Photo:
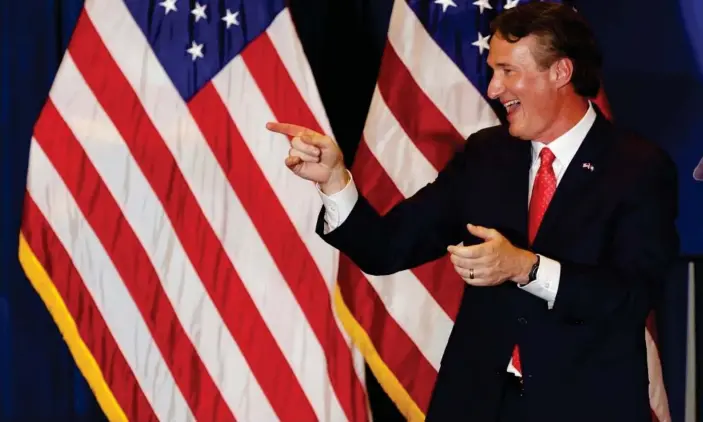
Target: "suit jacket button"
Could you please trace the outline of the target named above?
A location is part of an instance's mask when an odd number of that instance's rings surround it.
[[[522,317],[518,317],[520,318],[517,318],[517,321],[522,325],[526,325],[527,323],[527,322],[526,318]]]

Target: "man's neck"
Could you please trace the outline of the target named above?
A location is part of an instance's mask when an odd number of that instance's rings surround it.
[[[534,141],[537,141],[546,144],[550,143],[562,136],[570,130],[583,119],[589,108],[589,101],[585,99],[579,98],[564,103],[561,107],[559,114],[556,119],[547,132]]]

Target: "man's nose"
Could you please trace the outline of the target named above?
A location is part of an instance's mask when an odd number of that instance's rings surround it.
[[[497,99],[503,91],[503,86],[500,80],[494,76],[490,80],[487,90],[487,94],[490,99]]]

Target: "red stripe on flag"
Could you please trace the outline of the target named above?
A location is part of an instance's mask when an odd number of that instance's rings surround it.
[[[385,48],[377,82],[379,90],[388,107],[404,131],[422,153],[437,170],[444,168],[455,152],[463,146],[465,140],[420,87],[388,41]]]
[[[378,354],[421,410],[426,411],[428,407],[437,372],[404,331],[388,313],[381,299],[360,270],[346,255],[341,255],[339,269],[340,289],[346,305],[358,323],[366,332],[372,340]]]
[[[280,119],[304,126],[321,133],[322,129],[288,73],[267,33],[262,33],[243,50],[241,55],[246,65],[275,116]]]
[[[602,86],[598,92],[596,97],[592,99],[593,102],[600,110],[607,119],[612,120],[612,115],[610,105],[604,90]]]
[[[371,152],[366,142],[362,140],[357,150],[352,171],[360,193],[365,196],[371,205],[381,214],[388,212],[394,205],[402,200],[403,196]],[[449,257],[445,257],[416,267],[411,270],[450,318],[455,319],[463,294],[463,281],[454,270]]]
[[[172,155],[149,118],[136,94],[105,47],[89,18],[84,13],[81,17],[69,49],[77,66],[121,135],[164,208],[184,249],[227,327],[234,337],[266,396],[270,398],[272,407],[281,419],[315,420],[314,412],[287,362],[262,318],[212,228],[205,217]],[[192,384],[186,390],[186,396],[193,399],[206,392],[208,400],[196,400],[197,409],[196,418],[202,420],[225,420],[233,418],[220,395],[206,385]],[[261,355],[268,357],[265,361],[255,358]]]
[[[73,264],[71,258],[29,194],[26,193],[23,211],[22,231],[32,251],[50,278],[73,318],[83,341],[96,361],[109,388],[129,420],[150,421],[158,420],[150,404],[144,395],[129,364],[127,363],[83,281]]]
[[[210,119],[212,123],[201,125],[214,151],[246,209],[250,210],[252,219],[282,273],[285,277],[307,318],[327,357],[329,375],[334,389],[347,417],[354,422],[368,420],[365,391],[354,369],[351,353],[335,321],[328,286],[310,254],[261,171],[226,111],[215,91],[207,89],[208,100],[203,99],[198,119],[205,119],[216,110],[223,110],[225,115]],[[287,71],[267,33],[261,33],[242,53],[242,58],[276,118],[280,120],[294,122],[320,132],[321,128]],[[218,120],[229,124],[216,131],[211,128]],[[229,139],[221,136],[229,134]]]
[[[147,254],[106,186],[80,144],[59,114],[53,103],[48,101],[35,127],[36,139],[63,180],[83,214],[108,254],[136,304],[176,382],[183,394],[196,418],[206,420],[235,420],[230,412],[183,329],[164,291]],[[78,40],[84,35],[84,31],[78,31]],[[197,393],[193,392],[192,386],[199,386]]]

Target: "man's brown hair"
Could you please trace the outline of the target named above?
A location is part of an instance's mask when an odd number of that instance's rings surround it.
[[[569,58],[573,64],[573,74],[571,80],[575,92],[584,97],[591,98],[595,97],[600,89],[602,57],[591,29],[582,16],[571,7],[561,4],[545,2],[530,2],[505,11],[491,22],[491,35],[498,34],[508,42],[516,42],[529,35],[534,35],[538,41],[539,51],[531,51],[541,68],[547,68],[559,58]]]

